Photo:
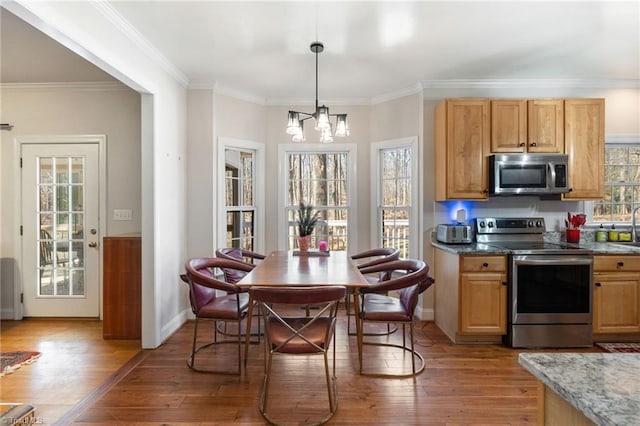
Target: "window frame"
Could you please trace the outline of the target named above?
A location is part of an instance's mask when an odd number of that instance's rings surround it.
[[[347,252],[350,253],[357,244],[357,235],[351,218],[357,218],[357,199],[355,196],[357,189],[357,170],[356,166],[357,150],[357,145],[348,143],[314,144],[308,143],[278,144],[278,162],[279,166],[278,187],[278,209],[277,244],[278,250],[287,250],[288,246],[288,237],[287,190],[289,182],[289,177],[287,172],[288,154],[315,153],[323,154],[332,153],[345,153],[347,157],[347,188],[348,192],[346,209],[348,218],[347,229]]]
[[[608,146],[636,146],[640,147],[640,135],[607,135],[605,138],[605,152],[607,147]],[[590,221],[587,225],[595,228],[599,227],[601,222],[594,221],[594,210],[597,202],[593,200],[585,200],[583,207],[585,212],[589,212]],[[631,224],[631,221],[606,221],[605,224],[626,225]]]
[[[217,205],[220,206],[217,210],[217,223],[215,228],[217,232],[217,238],[213,239],[217,242],[217,247],[226,247],[227,243],[227,235],[226,229],[227,223],[226,192],[226,168],[225,153],[226,149],[233,149],[254,152],[254,175],[253,184],[254,194],[253,198],[254,216],[254,251],[261,253],[265,251],[265,165],[266,149],[263,143],[252,141],[226,137],[218,137],[217,167]]]
[[[423,171],[419,166],[421,155],[417,136],[381,141],[372,143],[370,152],[371,158],[371,182],[375,182],[375,192],[371,197],[371,234],[370,238],[373,246],[380,246],[382,239],[381,225],[382,221],[382,187],[382,151],[390,149],[409,148],[411,152],[411,203],[409,209],[409,257],[421,259],[423,255],[422,251],[422,220],[419,209],[423,201],[422,191]]]

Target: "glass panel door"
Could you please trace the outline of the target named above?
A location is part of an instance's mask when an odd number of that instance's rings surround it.
[[[38,207],[37,218],[39,227],[38,244],[39,251],[38,262],[38,279],[37,296],[64,297],[85,297],[84,248],[84,203],[85,161],[84,157],[52,157],[44,156],[37,158],[38,186]]]

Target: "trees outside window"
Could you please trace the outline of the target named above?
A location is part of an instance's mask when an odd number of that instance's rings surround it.
[[[216,242],[218,247],[234,247],[260,252],[264,250],[264,188],[265,148],[263,143],[227,138],[220,138],[218,150],[218,190],[217,195],[218,205],[224,206],[219,210],[217,218],[218,223]]]
[[[280,151],[285,189],[282,199],[285,215],[282,221],[285,225],[281,235],[285,235],[284,249],[288,250],[296,249],[298,232],[297,221],[297,213],[300,203],[313,206],[319,213],[319,218],[311,237],[311,247],[317,247],[319,241],[327,241],[330,251],[346,251],[354,238],[350,230],[350,220],[354,214],[354,208],[351,198],[354,192],[352,185],[355,180],[352,175],[355,169],[355,146],[348,144],[333,144],[329,146],[318,146],[286,144],[281,146]]]
[[[605,196],[603,200],[593,201],[593,223],[630,222],[632,210],[640,205],[640,144],[607,144],[605,148]]]
[[[407,258],[418,255],[417,210],[418,198],[418,170],[415,161],[417,146],[415,138],[402,139],[380,142],[373,144],[372,153],[372,181],[377,181],[377,194],[372,198],[376,213],[374,234],[372,238],[380,247],[394,247],[400,249],[400,257]]]

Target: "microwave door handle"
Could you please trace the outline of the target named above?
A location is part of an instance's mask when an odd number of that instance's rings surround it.
[[[556,177],[555,167],[553,163],[548,163],[547,165],[550,178],[547,185],[548,188],[552,188],[555,187]]]

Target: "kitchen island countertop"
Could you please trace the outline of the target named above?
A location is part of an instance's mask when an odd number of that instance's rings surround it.
[[[640,358],[640,354],[630,353],[520,353],[518,362],[544,384],[554,391],[575,408],[598,425],[640,425]]]

